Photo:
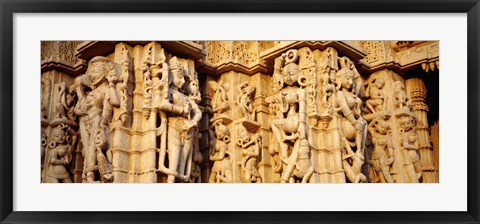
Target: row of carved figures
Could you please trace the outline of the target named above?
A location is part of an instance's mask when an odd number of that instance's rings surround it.
[[[324,51],[320,60],[314,58],[313,52],[307,48],[289,50],[275,59],[272,81],[272,93],[266,99],[270,109],[268,134],[262,134],[257,116],[258,112],[253,103],[257,88],[247,81],[237,85],[234,103],[228,98],[230,87],[222,81],[210,81],[208,85],[212,91],[211,110],[213,116],[210,120],[209,135],[209,159],[212,163],[208,183],[228,183],[237,182],[235,167],[240,166],[242,182],[253,183],[267,182],[259,170],[263,150],[268,150],[273,175],[279,175],[278,182],[320,182],[318,176],[322,174],[318,160],[321,141],[313,137],[331,128],[337,132],[339,149],[328,145],[325,150],[332,150],[325,162],[330,163],[328,173],[339,173],[351,183],[372,181],[392,183],[396,181],[392,174],[406,173],[410,182],[418,182],[421,175],[421,169],[418,164],[418,146],[415,128],[416,117],[411,111],[409,101],[402,81],[394,82],[393,100],[388,101],[384,90],[385,79],[377,77],[365,84],[352,61],[346,57],[339,57],[332,47]],[[86,74],[77,77],[72,85],[60,84],[55,118],[48,122],[45,115],[50,97],[51,84],[42,80],[42,161],[43,167],[42,182],[72,182],[69,172],[76,148],[80,148],[79,156],[83,157],[82,182],[115,182],[112,151],[111,129],[114,124],[125,125],[131,113],[127,106],[131,91],[128,87],[131,78],[132,64],[128,49],[124,48],[122,52],[123,58],[119,65],[102,55],[91,59]],[[145,121],[158,120],[160,122],[145,122],[153,125],[159,139],[157,171],[166,176],[166,182],[199,182],[202,164],[206,162],[200,151],[199,141],[202,137],[198,128],[201,118],[199,81],[192,61],[167,55],[159,45],[151,44],[145,47],[142,68],[142,111]],[[396,158],[392,141],[391,122],[399,121],[401,158]],[[231,119],[231,107],[239,108],[241,118]],[[392,172],[395,160],[401,161],[403,171]],[[363,168],[367,156],[373,175],[365,173]],[[373,146],[370,154],[366,154],[367,143]],[[49,124],[52,130],[50,136],[45,133]],[[120,112],[113,119],[113,108]],[[229,126],[236,129],[232,138]],[[387,106],[387,102],[393,102],[393,108]],[[268,147],[263,144],[268,137]],[[366,92],[362,97],[360,91]]]
[[[382,77],[373,78],[362,87],[366,100],[365,104],[359,95],[362,81],[358,72],[350,59],[332,54],[333,50],[326,49],[328,61],[323,65],[313,69],[307,66],[300,68],[299,64],[309,64],[299,61],[299,50],[289,50],[276,59],[273,77],[274,95],[267,98],[273,117],[270,121],[271,139],[268,151],[273,158],[273,171],[280,174],[280,182],[312,182],[310,178],[319,170],[314,169],[309,135],[315,132],[308,131],[317,123],[308,121],[308,116],[321,110],[318,120],[327,120],[325,128],[334,122],[338,122],[341,150],[341,168],[349,182],[357,183],[370,181],[391,183],[396,182],[391,174],[395,156],[390,122],[391,113],[395,113],[400,135],[401,158],[397,158],[408,178],[398,182],[418,182],[422,172],[419,166],[418,144],[415,129],[417,117],[411,112],[410,103],[402,81],[393,81],[393,107],[387,107],[386,95],[384,91],[385,81]],[[227,126],[231,121],[226,115],[229,109],[228,86],[222,80],[218,82],[210,81],[210,87],[213,91],[212,108],[214,113],[212,129],[211,153],[210,160],[215,161],[209,182],[233,182],[232,171],[235,164],[230,159],[235,150],[229,150],[230,132]],[[251,128],[247,131],[244,125],[236,125],[238,143],[242,151],[242,162],[243,182],[258,182],[263,181],[256,166],[259,162],[259,153],[262,149],[262,135],[256,132],[257,128]],[[252,108],[255,88],[245,82],[238,85],[238,91],[236,103],[246,120],[241,123],[251,127],[255,125],[255,109]],[[321,88],[323,92],[321,99],[324,108],[318,108],[316,93],[311,91],[317,87],[312,77],[318,74],[323,78]],[[364,162],[367,156],[372,174],[363,173]],[[368,155],[365,152],[367,142],[372,145]],[[304,60],[313,60],[307,56]],[[307,55],[312,53],[307,51]]]

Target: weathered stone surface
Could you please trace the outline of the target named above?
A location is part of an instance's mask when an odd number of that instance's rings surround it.
[[[42,42],[41,117],[41,183],[179,183],[367,183],[438,183],[438,111],[429,111],[429,104],[438,104],[438,100],[427,94],[438,89],[431,80],[437,79],[439,64],[439,42],[418,41],[150,41],[50,41]]]

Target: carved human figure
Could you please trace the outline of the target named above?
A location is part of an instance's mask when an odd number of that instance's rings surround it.
[[[311,177],[314,172],[314,168],[312,165],[310,157],[310,151],[309,144],[308,140],[304,139],[294,148],[292,153],[288,159],[288,163],[284,173],[282,175],[281,182],[284,183],[288,182],[295,183],[295,177],[300,179],[302,183],[307,183]]]
[[[51,140],[48,146],[49,150],[49,157],[50,159],[47,164],[46,171],[46,175],[43,182],[50,183],[72,183],[70,175],[66,168],[70,163],[72,159],[72,155],[73,147],[76,141],[76,132],[67,125],[65,124],[59,124],[53,131],[52,135]]]
[[[406,169],[410,180],[416,182],[420,178],[422,173],[419,161],[420,159],[417,151],[419,148],[418,144],[416,130],[415,132],[416,121],[415,117],[408,115],[407,116],[403,116],[399,118],[399,122],[401,129],[400,128],[401,136],[401,143],[403,150],[404,160],[405,158],[404,165],[408,167]],[[412,170],[410,166],[414,166]]]
[[[404,85],[402,81],[396,81],[394,84],[394,88],[395,104],[395,108],[397,109],[401,109],[405,106],[409,106],[409,100],[406,93],[404,89]]]
[[[381,183],[395,183],[390,173],[390,168],[394,161],[394,151],[391,134],[389,131],[390,127],[387,121],[382,117],[378,117],[373,119],[369,125],[368,128],[373,146],[373,151],[372,156],[370,162],[378,177]]]
[[[218,83],[214,81],[210,81],[208,82],[210,89],[214,92],[211,103],[212,105],[212,109],[214,113],[220,113],[227,109],[228,109],[229,105],[228,104],[227,85],[223,83],[221,79]]]
[[[238,139],[237,143],[241,148],[243,157],[241,162],[241,166],[243,173],[244,181],[250,183],[254,182],[259,183],[262,181],[259,173],[257,169],[257,163],[260,152],[262,146],[261,137],[260,135],[254,135],[250,134],[246,128],[242,125],[237,125],[237,133]]]
[[[74,109],[74,98],[72,94],[73,90],[71,91],[67,89],[65,82],[61,82],[63,83],[59,83],[59,101],[56,105],[56,118],[67,118],[70,120],[75,120]]]
[[[256,89],[255,87],[248,84],[248,82],[243,82],[237,86],[239,94],[236,102],[237,104],[240,108],[243,115],[243,116],[247,117],[248,120],[255,120],[255,111],[253,107],[253,96]]]
[[[159,164],[159,170],[168,175],[167,182],[174,183],[176,179],[186,182],[190,182],[190,177],[192,162],[192,157],[196,133],[198,123],[203,116],[196,102],[189,97],[188,93],[184,93],[184,86],[186,73],[183,66],[175,56],[169,60],[170,67],[168,93],[163,97],[159,105],[160,110],[167,114],[167,134],[168,168],[164,166],[164,158],[160,159]]]
[[[330,83],[328,84],[326,84],[325,88],[324,86],[325,91],[323,96],[322,99],[322,103],[324,108],[328,110],[329,109],[331,109],[332,105],[332,100],[333,94],[335,91],[335,85],[334,85]]]
[[[226,154],[228,149],[228,144],[230,141],[230,134],[227,126],[224,125],[222,121],[216,121],[212,126],[209,131],[210,131],[210,138],[215,139],[215,144],[210,144],[210,154],[209,159],[214,162],[211,172],[209,180],[210,183],[219,183],[223,180],[218,179],[222,170],[227,162]],[[211,129],[215,129],[214,131]]]
[[[354,83],[353,77],[354,73],[344,69],[337,72],[336,77],[337,90],[335,96],[334,107],[340,120],[340,130],[343,149],[343,162],[346,175],[349,180],[354,183],[361,182],[366,182],[366,177],[361,172],[361,167],[364,162],[364,155],[365,143],[367,136],[367,122],[361,115],[361,106],[362,102],[359,97],[355,94]],[[356,147],[354,152],[351,147]],[[341,62],[341,66],[345,66],[345,64]]]
[[[383,92],[383,89],[385,85],[385,81],[381,78],[376,78],[372,80],[372,81],[367,87],[366,93],[367,97],[371,97],[366,101],[366,105],[369,110],[373,113],[380,111],[382,111],[386,109],[386,101],[385,96]]]
[[[221,171],[216,174],[216,183],[233,183],[233,171],[232,164],[230,156],[228,152],[225,153],[225,158],[222,163],[221,165],[222,165],[220,170]]]
[[[279,145],[279,151],[273,147],[275,152],[270,151],[270,153],[274,155],[275,160],[278,156],[281,161],[276,161],[275,162],[276,164],[281,163],[287,164],[289,144],[298,144],[301,139],[306,139],[306,94],[304,89],[300,88],[300,77],[303,76],[299,70],[297,64],[295,63],[298,58],[298,51],[288,51],[287,53],[282,55],[281,60],[276,60],[276,63],[287,63],[281,70],[274,73],[274,78],[276,81],[277,88],[279,91],[274,97],[274,101],[278,106],[279,111],[276,111],[276,118],[271,121],[271,127],[273,135]],[[281,65],[275,65],[275,67],[281,67]]]
[[[80,116],[79,125],[80,136],[83,147],[82,154],[84,158],[84,165],[82,177],[84,182],[95,182],[95,174],[98,170],[98,154],[111,154],[107,151],[109,148],[109,127],[113,110],[113,107],[120,107],[120,100],[114,83],[116,79],[116,75],[113,62],[109,58],[98,56],[92,59],[87,70],[87,74],[81,76],[76,79],[74,85],[79,99],[74,109],[75,114]],[[106,176],[102,179],[110,179],[113,177],[109,174],[105,174]],[[111,163],[111,157],[107,155],[108,161],[106,162]]]

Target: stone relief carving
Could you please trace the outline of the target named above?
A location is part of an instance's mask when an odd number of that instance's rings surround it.
[[[337,115],[340,119],[340,127],[342,147],[343,163],[346,175],[349,180],[354,183],[362,182],[366,182],[367,180],[365,175],[360,172],[365,159],[364,154],[367,131],[367,123],[361,114],[362,100],[358,97],[354,80],[356,74],[353,72],[348,64],[346,59],[339,59],[341,69],[336,74],[336,82],[337,90],[334,105],[334,110],[337,111]]]
[[[292,153],[288,159],[287,165],[281,181],[284,183],[288,181],[290,183],[296,183],[296,178],[300,179],[300,183],[307,183],[311,177],[314,172],[314,168],[312,165],[310,157],[310,152],[309,143],[307,139],[302,139],[296,149],[294,148]]]
[[[370,98],[366,101],[366,105],[372,114],[373,113],[386,110],[386,101],[384,92],[383,94],[383,89],[385,85],[385,81],[381,78],[376,78],[378,79],[373,79],[371,83],[368,83],[366,90],[366,96]]]
[[[240,111],[242,112],[243,116],[250,120],[254,121],[255,119],[255,111],[253,105],[253,99],[255,92],[256,88],[255,87],[250,85],[246,82],[243,82],[237,86],[238,92],[239,94],[237,98],[236,104],[240,107]]]
[[[394,161],[395,157],[394,158],[393,144],[391,138],[392,138],[389,125],[386,117],[378,117],[373,119],[368,126],[368,129],[371,136],[371,140],[373,145],[373,149],[372,156],[370,162],[376,175],[377,182],[388,183],[395,183],[390,173],[391,166]]]
[[[120,66],[121,66],[120,78],[118,84],[117,82],[117,87],[119,91],[120,95],[120,111],[119,115],[117,119],[118,124],[123,125],[124,125],[127,119],[128,114],[129,114],[127,106],[127,103],[129,95],[129,88],[128,84],[131,71],[131,59],[130,54],[128,48],[124,45],[122,46],[121,55],[122,55],[121,60]]]
[[[178,180],[185,182],[189,182],[191,177],[192,155],[195,149],[194,144],[196,134],[198,131],[197,127],[202,115],[197,103],[193,99],[188,96],[192,93],[187,91],[184,85],[187,81],[194,80],[194,76],[186,71],[183,64],[175,57],[169,59],[169,65],[167,65],[169,69],[167,85],[163,85],[164,94],[160,101],[159,106],[161,112],[162,123],[167,126],[166,132],[162,132],[163,137],[161,139],[162,142],[168,142],[162,144],[161,152],[159,162],[159,170],[168,175],[167,183],[172,183]],[[166,149],[168,149],[168,168],[164,166]]]
[[[410,102],[404,89],[404,85],[402,81],[396,81],[394,84],[394,88],[395,104],[395,108],[397,109],[401,109],[405,107],[410,107]]]
[[[42,93],[41,102],[41,118],[44,119],[48,119],[48,108],[50,103],[51,93],[51,81],[47,79],[43,78],[41,80],[41,95]]]
[[[265,43],[244,41],[207,41],[201,43],[207,54],[204,58],[191,57],[184,51],[178,54],[172,46],[152,42],[130,46],[126,43],[117,43],[114,53],[107,56],[93,56],[84,75],[55,79],[56,74],[42,75],[41,114],[42,118],[41,141],[42,182],[55,183],[62,182],[107,183],[111,182],[262,183],[315,183],[334,182],[365,183],[438,182],[437,174],[429,153],[432,149],[428,137],[426,93],[422,80],[406,79],[392,71],[384,70],[363,74],[361,59],[349,56],[345,49],[337,51],[333,46],[313,47],[307,44],[293,45],[294,41]],[[223,63],[229,63],[230,68],[263,62],[272,69],[268,73],[256,71],[245,75],[245,68],[209,74],[215,66],[204,69],[203,60],[219,66]],[[372,56],[385,61],[394,56],[383,42],[381,50],[367,51],[385,54]],[[396,53],[411,49],[406,45],[400,49],[392,48]],[[424,49],[423,42],[413,46]],[[364,47],[376,45],[364,42]]]
[[[72,183],[69,172],[68,173],[67,167],[72,160],[72,154],[74,145],[76,142],[77,135],[75,131],[67,124],[61,123],[54,129],[50,140],[48,144],[47,148],[49,152],[49,161],[47,162],[46,173],[44,180],[44,182],[49,183]]]
[[[401,144],[403,151],[404,160],[404,164],[407,168],[408,173],[408,178],[413,182],[418,182],[422,174],[419,162],[418,164],[419,158],[418,151],[419,147],[418,144],[417,135],[415,131],[416,122],[416,118],[411,115],[402,115],[399,119],[400,130],[401,136]],[[410,169],[412,165],[414,169]]]
[[[277,109],[275,117],[271,122],[271,128],[275,143],[278,147],[273,146],[273,151],[271,148],[270,153],[274,156],[276,171],[281,172],[283,166],[288,163],[289,149],[297,147],[301,140],[306,138],[307,134],[306,125],[306,94],[304,89],[300,88],[306,84],[303,72],[299,70],[296,63],[298,59],[298,51],[294,50],[289,50],[275,61],[276,65],[273,77],[276,93],[270,102],[277,104]]]
[[[260,135],[256,135],[249,133],[246,127],[244,127],[242,123],[237,125],[237,133],[238,139],[237,143],[241,148],[243,159],[242,157],[241,164],[241,168],[243,172],[243,181],[249,183],[255,182],[258,183],[262,182],[260,175],[257,168],[257,162],[259,159],[260,151],[262,144],[262,140]]]
[[[229,161],[228,145],[230,142],[230,132],[228,128],[222,120],[215,120],[209,130],[210,138],[211,138],[210,147],[209,159],[214,162],[213,166],[211,170],[209,182],[212,183],[228,183],[233,182],[232,169],[230,159]],[[226,120],[227,122],[231,122],[231,120]]]
[[[105,158],[105,154],[110,154],[109,147],[109,128],[113,107],[120,107],[120,99],[115,84],[117,77],[114,64],[109,58],[98,56],[91,60],[86,74],[78,77],[75,81],[74,85],[79,99],[74,109],[75,114],[79,116],[80,134],[80,138],[83,146],[84,168],[82,176],[84,182],[95,182],[99,180],[96,176],[101,176],[101,182],[113,182],[113,176],[107,167],[111,165],[111,158]]]
[[[215,81],[210,81],[208,82],[209,86],[210,89],[214,92],[211,103],[212,105],[212,109],[214,113],[221,113],[223,112],[229,108],[229,104],[227,92],[229,88],[228,89],[228,85],[224,83],[220,80],[218,83]]]

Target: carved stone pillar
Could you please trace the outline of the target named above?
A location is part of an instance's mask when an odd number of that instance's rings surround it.
[[[81,178],[83,163],[81,156],[81,151],[80,144],[71,141],[72,135],[76,136],[76,132],[78,127],[75,123],[75,117],[69,113],[77,98],[75,92],[69,88],[74,81],[74,77],[85,71],[86,67],[84,61],[77,58],[75,54],[76,48],[80,42],[76,41],[41,41],[41,125],[42,123],[41,132],[41,142],[42,182],[48,181],[45,178],[52,161],[52,155],[64,150],[59,148],[66,148],[66,144],[70,144],[70,149],[71,157],[65,167],[69,173],[70,179],[74,182],[81,182]],[[59,143],[53,139],[53,131],[60,135],[62,133],[71,140],[69,143]],[[57,160],[63,157],[57,155]]]
[[[427,104],[425,103],[427,92],[426,88],[423,81],[418,78],[411,78],[406,81],[406,90],[408,95],[411,100],[412,109],[415,114],[417,118],[416,132],[417,132],[419,148],[420,158],[420,163],[422,171],[422,178],[424,183],[438,183],[438,173],[436,167],[435,169],[433,154],[433,148],[430,142],[429,130],[427,114],[429,109]]]
[[[111,147],[114,182],[123,183],[128,182],[129,175],[128,166],[128,160],[130,152],[132,119],[132,111],[133,107],[132,104],[134,84],[133,69],[133,57],[132,59],[133,48],[124,43],[120,43],[115,46],[114,60],[119,66],[119,71],[117,87],[119,91],[120,100],[120,104],[119,108],[114,108],[112,123],[112,145]]]

